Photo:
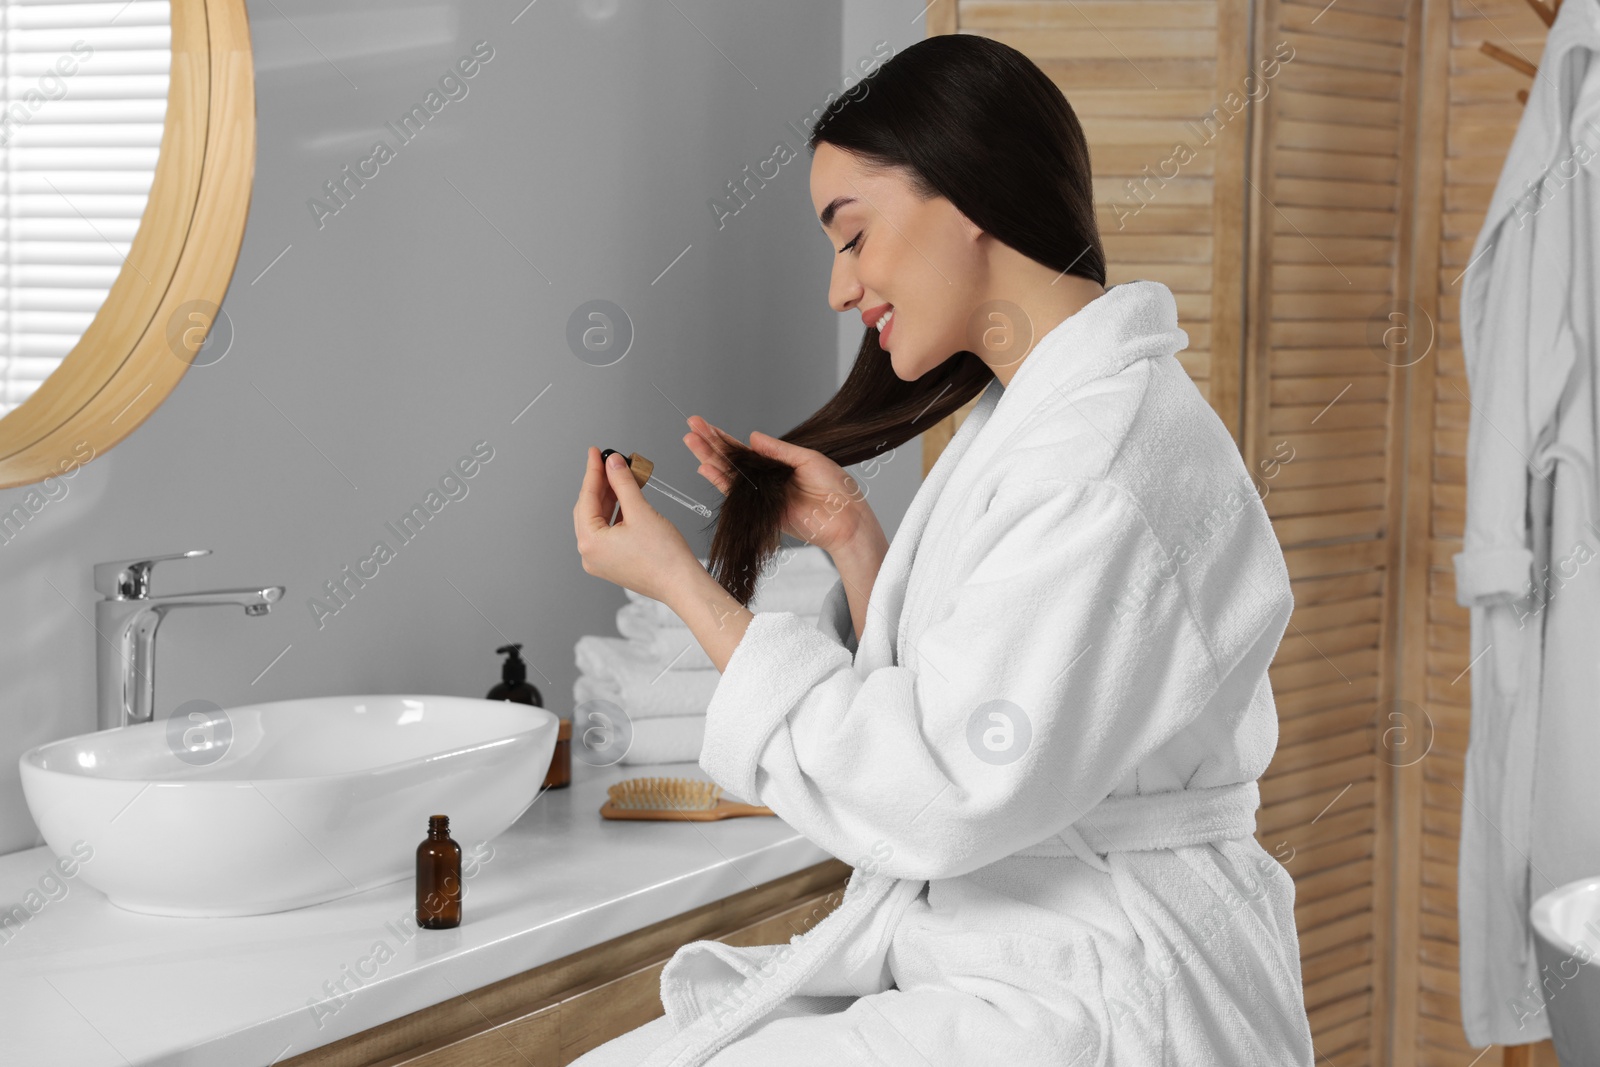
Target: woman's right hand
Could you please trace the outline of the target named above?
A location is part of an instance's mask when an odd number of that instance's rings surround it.
[[[881,529],[858,480],[821,452],[798,446],[755,430],[747,447],[790,466],[796,471],[791,479],[782,524],[782,532],[833,554],[859,538],[874,534],[881,538]],[[736,475],[727,459],[728,445],[742,443],[697,415],[688,419],[691,430],[683,439],[691,451],[701,462],[699,472],[726,496]]]

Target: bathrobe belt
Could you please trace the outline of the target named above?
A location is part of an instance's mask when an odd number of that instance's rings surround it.
[[[1101,871],[1109,869],[1102,857],[1109,852],[1156,850],[1198,845],[1216,840],[1251,836],[1256,830],[1255,814],[1260,802],[1259,784],[1254,780],[1221,786],[1106,797],[1062,832],[1012,855],[1027,857],[1074,856]]]

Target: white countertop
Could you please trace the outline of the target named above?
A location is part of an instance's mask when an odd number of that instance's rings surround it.
[[[463,922],[455,930],[421,930],[415,925],[413,878],[312,907],[262,916],[202,919],[154,916],[123,911],[77,877],[51,883],[54,856],[45,846],[0,856],[0,910],[8,911],[35,892],[32,918],[0,930],[0,1057],[8,1066],[268,1065],[831,858],[774,816],[697,823],[605,820],[597,814],[609,783],[635,776],[706,777],[696,763],[591,767],[574,760],[571,786],[544,792],[513,827],[484,846],[460,838],[464,868]],[[473,848],[488,861],[470,871]]]

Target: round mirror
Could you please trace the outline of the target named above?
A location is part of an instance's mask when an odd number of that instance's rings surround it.
[[[190,365],[208,361],[208,341],[239,252],[254,167],[254,96],[247,24],[243,0],[126,0],[98,3],[0,1],[0,284],[0,489],[64,474],[107,450],[138,426],[166,398]]]

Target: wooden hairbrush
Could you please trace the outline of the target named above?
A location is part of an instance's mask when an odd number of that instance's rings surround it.
[[[721,798],[722,787],[713,782],[679,778],[644,777],[623,780],[608,787],[609,800],[600,808],[601,816],[610,819],[708,821],[750,815],[774,815],[769,807],[741,803]]]

